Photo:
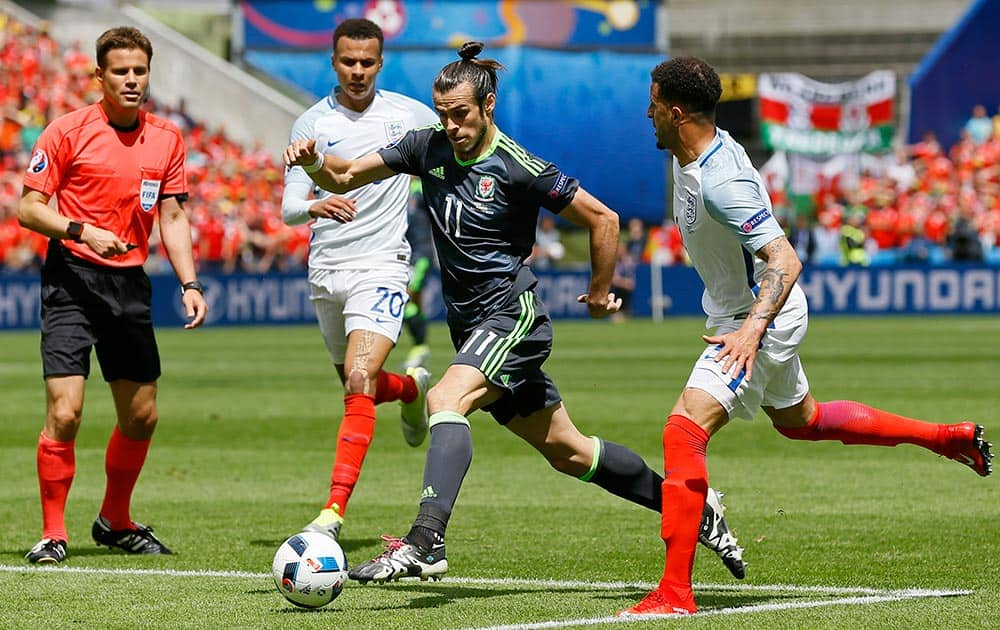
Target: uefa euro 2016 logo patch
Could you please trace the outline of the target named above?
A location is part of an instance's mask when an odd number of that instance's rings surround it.
[[[37,174],[45,170],[49,163],[48,157],[44,150],[39,149],[33,154],[29,163],[28,170],[29,172]]]
[[[477,187],[475,196],[477,200],[486,202],[494,200],[495,190],[495,180],[493,176],[485,175],[480,177]]]

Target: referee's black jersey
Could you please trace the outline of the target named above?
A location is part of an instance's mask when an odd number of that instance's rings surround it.
[[[429,212],[442,276],[442,288],[450,325],[466,328],[481,321],[538,282],[523,261],[531,254],[540,206],[559,213],[572,201],[580,184],[577,180],[562,173],[556,166],[531,154],[498,129],[486,154],[468,162],[459,162],[442,126],[438,124],[409,131],[397,144],[378,150],[385,164],[395,172],[411,174],[421,178],[425,203]]]

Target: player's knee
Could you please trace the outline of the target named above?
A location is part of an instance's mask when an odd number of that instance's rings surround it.
[[[445,389],[436,384],[427,391],[427,401],[429,409],[433,412],[443,410],[451,410],[458,409],[459,404],[459,400]]]
[[[154,401],[148,402],[133,408],[131,417],[124,420],[130,427],[130,434],[136,436],[132,439],[144,439],[151,436],[158,422],[158,409]]]
[[[82,418],[82,408],[68,401],[62,400],[50,404],[47,414],[47,424],[54,429],[57,434],[64,434],[68,431],[74,435],[81,422]]]
[[[345,381],[345,394],[373,394],[375,386],[368,374],[366,370],[354,369],[347,374]]]

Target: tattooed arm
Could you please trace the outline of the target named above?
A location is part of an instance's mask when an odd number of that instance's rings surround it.
[[[777,237],[757,252],[757,256],[768,263],[758,283],[759,290],[757,298],[752,305],[748,320],[754,320],[762,323],[765,330],[784,305],[793,286],[800,274],[802,265],[794,249],[785,237]]]
[[[727,334],[702,336],[706,343],[723,345],[715,360],[723,363],[725,371],[734,377],[745,369],[747,379],[752,378],[753,366],[757,351],[767,328],[783,307],[802,269],[802,265],[794,249],[783,235],[767,243],[756,255],[768,264],[758,282],[759,292],[743,325],[737,330]]]

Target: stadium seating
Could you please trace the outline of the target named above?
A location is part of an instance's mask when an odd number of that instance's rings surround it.
[[[878,68],[896,68],[904,77],[943,29],[960,14],[962,2],[943,2],[904,23],[875,22],[870,29],[844,35],[845,16],[865,3],[851,0],[831,10],[825,29],[792,29],[789,25],[800,24],[782,1],[724,2],[732,11],[727,22],[697,29],[707,10],[698,3],[679,0],[671,3],[671,42],[676,54],[703,54],[727,72],[789,71],[792,58],[797,72],[813,69],[813,78],[834,80]],[[303,268],[308,248],[309,228],[284,226],[279,216],[283,169],[260,144],[248,148],[228,138],[224,128],[211,129],[186,114],[182,102],[172,105],[151,100],[147,108],[179,124],[188,142],[189,208],[200,267],[219,272],[262,272]],[[49,35],[44,22],[34,26],[0,13],[0,60],[5,68],[18,67],[23,71],[0,74],[0,103],[3,117],[0,132],[0,161],[4,165],[0,186],[0,272],[28,271],[39,267],[46,239],[16,226],[16,206],[31,147],[47,120],[100,98],[100,93],[91,77],[93,62],[78,44],[62,50]],[[884,178],[870,177],[860,191],[823,191],[837,198],[828,208],[817,198],[817,214],[832,213],[834,230],[841,223],[847,196],[856,196],[870,219],[876,206],[890,208],[896,224],[866,227],[899,232],[880,236],[880,248],[872,248],[871,264],[892,264],[908,261],[913,230],[930,238],[925,261],[932,264],[949,260],[949,231],[962,207],[979,235],[985,262],[1000,263],[1000,138],[995,138],[977,149],[928,152],[926,146],[914,145],[909,158],[917,177],[911,190],[899,190]],[[153,273],[170,271],[155,239],[148,270]],[[840,257],[825,251],[814,263],[836,264]],[[929,216],[943,225],[943,229],[927,227]],[[831,61],[830,49],[838,51]]]
[[[309,227],[291,228],[283,225],[279,212],[284,168],[259,145],[246,148],[228,138],[224,128],[211,130],[185,113],[182,101],[176,107],[150,99],[147,109],[175,122],[184,132],[188,153],[187,172],[191,193],[188,205],[199,267],[220,271],[261,272],[304,268],[308,248]],[[16,213],[22,178],[34,142],[44,125],[54,117],[100,99],[100,90],[91,77],[95,61],[76,44],[63,50],[50,38],[44,21],[35,26],[0,13],[0,58],[5,68],[20,66],[24,72],[3,72],[0,81],[0,102],[3,106],[3,128],[0,155],[4,168],[0,186],[0,272],[22,272],[37,269],[44,255],[46,238],[17,226]],[[153,273],[170,271],[154,232],[148,270]]]

